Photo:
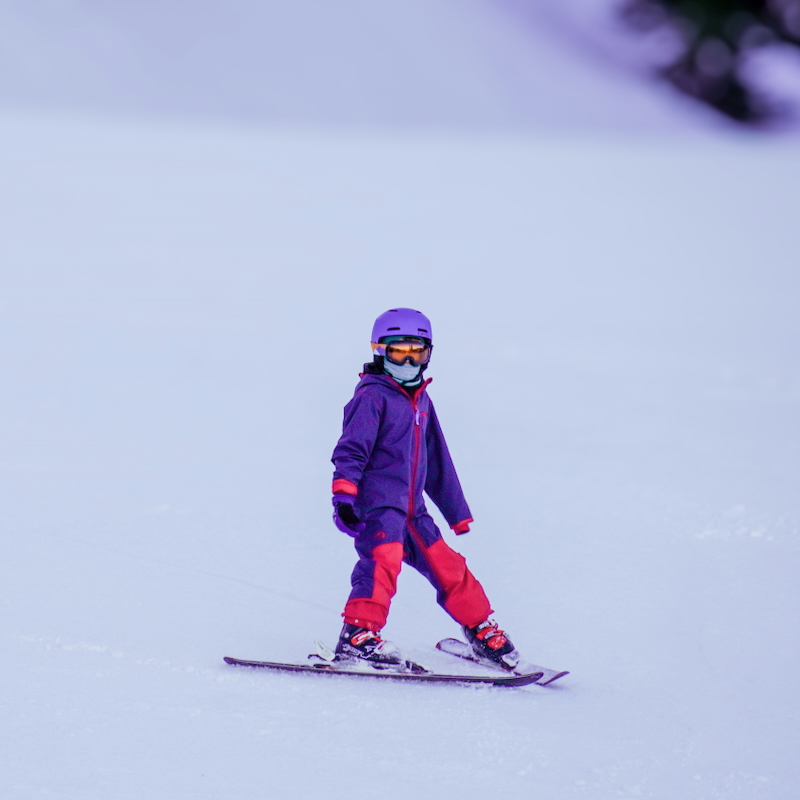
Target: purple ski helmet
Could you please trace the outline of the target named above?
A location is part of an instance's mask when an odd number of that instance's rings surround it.
[[[385,347],[379,345],[381,339],[385,337],[407,336],[424,338],[433,345],[431,322],[422,312],[408,308],[396,308],[381,314],[374,323],[371,341],[374,353],[381,356],[385,356]]]

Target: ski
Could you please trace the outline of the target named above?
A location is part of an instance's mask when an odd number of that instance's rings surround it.
[[[475,654],[469,644],[454,638],[447,638],[436,644],[438,650],[463,659],[499,670],[504,668],[486,659],[482,659]],[[550,684],[569,673],[568,671],[558,671],[521,661],[518,666],[509,674],[514,675],[523,675],[540,674],[540,678],[533,682],[542,686]]]
[[[268,669],[287,672],[378,678],[414,682],[448,683],[465,684],[481,684],[505,687],[517,687],[537,683],[544,675],[539,670],[532,673],[509,673],[489,676],[457,675],[413,671],[418,665],[409,666],[414,662],[408,662],[408,671],[377,670],[372,668],[356,669],[340,666],[336,662],[324,661],[312,664],[297,664],[277,662],[247,660],[224,656],[225,663],[235,666]]]

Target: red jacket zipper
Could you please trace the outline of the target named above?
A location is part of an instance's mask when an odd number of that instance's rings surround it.
[[[413,397],[409,396],[414,414],[414,450],[411,475],[409,495],[409,504],[407,518],[409,522],[413,518],[414,508],[415,489],[417,476],[421,438],[420,413],[418,407],[417,399],[422,390],[429,384],[430,378],[418,388]]]
[[[408,520],[412,519],[414,510],[415,489],[417,476],[419,457],[419,452],[421,443],[420,416],[415,397],[412,401],[412,407],[414,411],[414,450],[411,475],[409,497]]]
[[[423,553],[426,549],[421,537],[414,527],[412,523],[415,507],[414,500],[419,458],[419,452],[421,444],[420,415],[417,402],[417,397],[422,387],[410,398],[414,415],[414,451],[412,465],[410,485],[408,510],[406,523],[409,530],[417,542],[418,546]]]
[[[407,517],[408,522],[413,518],[414,508],[414,499],[419,457],[419,452],[421,444],[420,415],[418,407],[417,399],[420,394],[431,381],[433,379],[429,378],[422,383],[417,389],[412,397],[392,379],[390,379],[392,385],[408,399],[412,406],[414,414],[414,451],[412,464]]]
[[[417,399],[421,392],[433,379],[429,378],[418,388],[413,397],[409,396],[405,391],[392,380],[392,384],[408,398],[411,403],[414,414],[414,426],[415,437],[409,496],[409,505],[406,522],[409,530],[416,542],[422,553],[426,553],[428,549],[419,533],[412,523],[414,511],[414,498],[421,440],[420,412],[418,408]],[[442,578],[434,561],[428,561],[439,585],[444,585]]]

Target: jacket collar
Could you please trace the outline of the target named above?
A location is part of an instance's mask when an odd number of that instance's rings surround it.
[[[408,393],[390,376],[386,374],[379,375],[363,374],[362,372],[361,377],[360,386],[371,384],[388,385],[405,396],[410,397]],[[418,386],[413,394],[413,399],[416,400],[431,382],[433,378],[427,378]]]

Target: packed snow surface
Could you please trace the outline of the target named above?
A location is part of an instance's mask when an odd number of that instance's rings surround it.
[[[339,132],[133,122],[6,113],[0,119],[0,271],[0,525],[2,529],[2,797],[163,800],[230,797],[535,798],[546,800],[633,798],[788,800],[797,795],[800,521],[800,327],[796,217],[800,162],[796,145],[743,139],[644,140]],[[227,667],[222,656],[303,661],[317,636],[334,643],[354,558],[351,541],[330,522],[330,455],[378,313],[398,304],[422,308],[436,326],[431,390],[476,520],[470,535],[447,540],[465,555],[518,648],[531,660],[572,673],[552,688],[505,689],[393,684],[365,679],[265,673]],[[438,638],[459,634],[422,578],[406,569],[385,634],[415,659],[441,670],[463,667],[432,649]]]

